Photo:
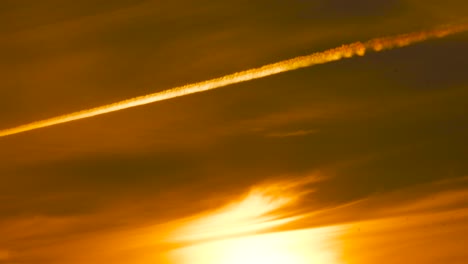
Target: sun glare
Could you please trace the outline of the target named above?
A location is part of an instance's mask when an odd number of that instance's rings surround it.
[[[292,231],[271,233],[209,242],[195,245],[175,250],[170,253],[170,258],[173,263],[182,264],[194,263],[209,264],[312,264],[316,263],[337,264],[342,264],[337,249],[341,248],[337,244],[335,235],[339,232],[330,227],[329,228],[311,229],[307,229]]]
[[[170,242],[191,242],[214,239],[221,239],[225,237],[244,235],[280,226],[300,219],[303,215],[298,215],[285,217],[288,207],[296,203],[304,193],[296,189],[301,185],[311,181],[316,181],[316,177],[310,177],[305,180],[289,183],[283,182],[275,184],[260,186],[251,190],[242,199],[233,201],[223,207],[216,210],[187,218],[180,221],[175,229],[169,236]]]
[[[252,189],[243,199],[232,202],[217,210],[196,216],[179,223],[175,231],[171,233],[170,241],[189,243],[189,246],[173,250],[168,253],[170,262],[176,264],[190,264],[194,263],[207,264],[311,264],[315,263],[340,264],[338,251],[337,236],[340,232],[336,227],[329,227],[309,229],[301,229],[290,231],[259,233],[301,219],[302,215],[288,214],[288,218],[283,216],[285,212],[291,213],[289,206],[298,202],[304,193],[300,187],[317,178],[311,178],[306,181],[273,184]]]

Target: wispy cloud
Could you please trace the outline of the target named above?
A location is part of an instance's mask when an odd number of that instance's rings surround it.
[[[430,236],[451,246],[441,249],[437,243],[423,245],[431,249],[431,256],[446,259],[452,256],[462,258],[464,250],[457,248],[457,243],[466,240],[462,235],[456,235],[467,229],[466,188],[456,186],[466,184],[466,179],[437,182],[372,196],[361,200],[317,210],[306,201],[314,194],[315,184],[325,179],[320,174],[312,174],[304,178],[292,178],[255,185],[236,199],[231,199],[224,206],[188,217],[178,218],[155,224],[148,222],[137,227],[133,225],[116,229],[87,232],[70,232],[87,223],[96,222],[97,217],[49,218],[39,218],[3,223],[5,227],[0,229],[10,243],[7,247],[0,245],[0,260],[25,261],[41,259],[48,255],[47,263],[85,263],[86,259],[79,252],[86,252],[87,257],[96,261],[112,261],[116,263],[154,263],[193,263],[194,259],[208,261],[202,263],[258,263],[253,260],[271,261],[263,263],[278,263],[271,256],[297,264],[308,263],[312,260],[338,264],[343,263],[374,263],[381,258],[390,263],[395,260],[392,251],[395,247],[379,247],[387,242],[393,245],[404,242],[406,248],[401,254],[417,263],[424,263],[429,258],[423,254],[411,254],[411,247],[417,252],[423,252],[420,242]],[[256,244],[257,252],[249,250]],[[20,243],[22,251],[16,251]],[[112,218],[107,216],[100,220]],[[67,239],[63,240],[64,233]]]
[[[309,135],[315,133],[316,133],[320,130],[312,129],[308,129],[310,130],[298,130],[294,131],[278,132],[273,132],[266,134],[266,137],[280,138],[289,137],[304,136]]]
[[[194,216],[176,223],[178,227],[169,236],[169,241],[183,242],[203,240],[242,235],[259,232],[286,224],[301,219],[301,215],[288,217],[287,209],[298,203],[303,196],[312,190],[302,191],[304,185],[323,179],[317,175],[313,175],[300,179],[285,181],[256,186],[249,191],[247,195],[238,200],[233,202],[218,210],[199,215]]]

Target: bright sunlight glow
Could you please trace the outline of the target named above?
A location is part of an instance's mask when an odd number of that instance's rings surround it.
[[[340,245],[337,244],[337,240],[335,236],[340,232],[333,227],[326,227],[328,228],[306,229],[283,232],[277,232],[266,234],[243,237],[225,240],[212,241],[175,250],[169,253],[172,263],[186,264],[191,263],[214,264],[310,264],[318,263],[335,264],[342,264],[339,252]]]
[[[341,264],[340,257],[340,246],[337,238],[341,232],[338,227],[330,227],[299,229],[279,232],[271,230],[283,225],[301,219],[303,215],[295,214],[290,206],[296,204],[304,194],[304,185],[318,180],[317,174],[304,180],[284,182],[278,182],[274,184],[257,186],[241,199],[230,203],[219,209],[189,218],[179,223],[175,231],[171,232],[169,241],[188,243],[187,246],[173,250],[168,253],[169,263],[182,264],[190,264],[194,263],[207,264],[309,264],[314,263]]]

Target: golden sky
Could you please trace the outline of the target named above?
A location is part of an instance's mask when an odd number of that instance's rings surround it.
[[[468,33],[463,32],[411,45],[322,64],[231,85],[225,87],[0,138],[0,264],[47,263],[224,264],[255,263],[276,264],[467,263],[468,255],[464,247],[468,241],[468,146],[468,78]],[[0,130],[214,78],[301,56],[333,49],[346,44],[467,23],[468,2],[460,0],[353,0],[192,1],[104,0],[63,1],[3,0],[0,6]]]

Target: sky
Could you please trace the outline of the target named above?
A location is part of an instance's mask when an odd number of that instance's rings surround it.
[[[0,264],[50,263],[221,264],[255,263],[280,264],[328,263],[332,264],[411,263],[467,263],[468,255],[463,246],[468,242],[468,157],[468,80],[465,73],[468,66],[468,33],[464,32],[407,46],[309,67],[199,93],[0,138]],[[113,1],[3,0],[0,8],[0,130],[217,77],[359,41],[467,23],[468,2],[460,0],[289,0],[220,1],[204,0],[117,0]]]

